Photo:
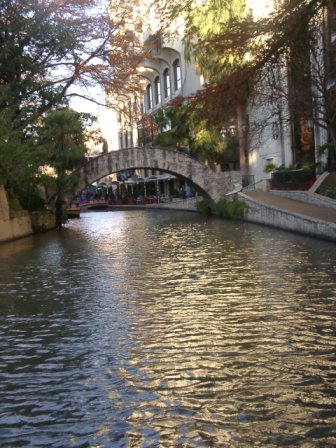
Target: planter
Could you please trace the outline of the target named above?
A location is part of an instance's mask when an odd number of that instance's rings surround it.
[[[311,187],[315,180],[315,176],[312,172],[301,169],[295,170],[286,170],[276,171],[272,172],[272,178],[270,182],[270,188],[280,190],[306,190]]]

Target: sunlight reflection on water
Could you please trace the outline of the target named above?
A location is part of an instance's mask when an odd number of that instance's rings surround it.
[[[0,446],[107,447],[292,447],[330,447],[336,445],[335,374],[335,300],[336,294],[335,245],[257,226],[204,218],[192,213],[138,212],[91,212],[69,223],[65,232],[47,234],[0,247],[0,333],[1,339],[0,382]]]

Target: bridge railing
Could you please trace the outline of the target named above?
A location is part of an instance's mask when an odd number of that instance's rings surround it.
[[[255,176],[253,175],[243,175],[242,178],[242,187],[243,191],[254,191],[255,189]]]

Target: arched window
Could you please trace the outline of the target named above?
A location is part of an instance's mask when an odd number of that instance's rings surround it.
[[[153,105],[152,93],[152,89],[151,84],[148,84],[146,90],[147,106],[148,110],[152,109]]]
[[[161,89],[160,80],[159,76],[157,76],[154,81],[154,92],[155,104],[157,105],[161,103]]]
[[[176,59],[173,64],[174,82],[174,87],[175,91],[181,89],[182,83],[182,75],[180,61],[179,59]]]
[[[164,97],[166,98],[170,97],[171,93],[170,77],[168,68],[166,68],[163,73],[164,87]]]

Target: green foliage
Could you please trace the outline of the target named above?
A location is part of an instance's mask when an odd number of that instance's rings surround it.
[[[86,138],[83,117],[80,113],[67,109],[60,109],[49,113],[39,131],[39,142],[40,146],[44,152],[44,157],[55,170],[56,174],[56,227],[60,230],[64,222],[63,201],[64,194],[74,186],[76,182],[76,176],[71,175],[71,171],[84,161],[84,156],[87,150],[85,143]]]
[[[28,210],[31,210],[32,201],[27,200],[27,196],[30,191],[36,197],[36,185],[38,181],[36,174],[41,161],[41,154],[32,135],[23,137],[20,127],[20,121],[12,112],[11,108],[0,110],[0,183],[4,185],[10,200],[15,199],[21,202],[22,206],[26,206]]]
[[[325,143],[327,144],[319,145],[317,149],[318,155],[320,157],[324,156],[332,147],[333,150],[333,147],[331,143]]]
[[[280,172],[284,172],[293,171],[297,170],[298,168],[295,164],[291,164],[287,166],[283,165],[281,165],[276,168],[276,171]]]
[[[83,84],[87,87],[99,83],[110,89],[114,82],[121,88],[125,84],[125,76],[134,69],[136,63],[134,55],[137,51],[136,39],[127,31],[117,33],[117,28],[125,25],[121,19],[113,22],[99,0],[67,0],[63,1],[19,0],[2,0],[0,4],[0,40],[1,44],[0,61],[0,106],[13,107],[24,125],[36,126],[36,119],[53,108],[67,105],[66,97],[74,94],[69,92],[70,86]],[[122,1],[115,0],[114,6],[121,13],[128,14],[127,7],[123,6]],[[126,44],[131,40],[133,46]],[[84,89],[82,95],[86,95]],[[121,78],[124,82],[120,83]]]
[[[238,200],[239,199],[228,200],[225,198],[221,198],[218,202],[216,206],[216,210],[219,215],[220,216],[224,218],[230,219],[235,218],[244,218],[247,209],[247,205],[243,202]]]
[[[41,144],[41,139],[48,140],[44,130],[40,132],[46,115],[49,111],[68,106],[69,98],[77,94],[69,91],[72,85],[84,85],[88,87],[100,83],[110,90],[114,83],[120,88],[126,85],[125,78],[138,62],[133,56],[138,50],[134,37],[128,37],[116,28],[112,30],[113,25],[118,27],[122,21],[112,22],[107,12],[95,7],[99,0],[67,0],[62,2],[34,0],[2,0],[0,4],[0,68],[0,183],[4,184],[10,198],[16,198],[28,207],[40,206],[37,186],[42,179],[39,175],[39,167],[49,163],[57,168],[71,169],[78,162],[74,147],[60,158],[51,141],[48,148]],[[81,142],[77,140],[77,148],[81,154]],[[115,5],[119,7],[123,6],[121,1]],[[132,45],[126,45],[132,39]],[[33,198],[26,198],[31,194]]]
[[[171,131],[167,131],[158,134],[155,136],[154,141],[155,145],[157,145],[161,147],[175,146],[176,142],[176,138],[172,133]]]
[[[187,105],[182,104],[178,106],[168,106],[159,110],[155,115],[154,119],[160,130],[163,134],[165,132],[172,137],[172,143],[174,144],[179,141],[188,136],[190,129],[190,121],[188,116],[190,112]]]
[[[322,195],[336,200],[336,186],[329,186],[327,187],[322,187],[318,189],[317,193]]]
[[[59,22],[55,21],[51,9],[36,0],[5,0],[1,3],[0,10],[2,19],[0,23],[1,46],[0,59],[0,65],[2,69],[0,75],[0,106],[11,109],[14,117],[20,117],[20,127],[27,133],[31,133],[36,125],[36,120],[39,115],[60,101],[60,88],[51,81],[49,77],[51,67],[65,57],[68,51],[74,51],[76,42],[72,30]]]
[[[60,40],[66,30],[57,28],[51,18],[47,19],[47,12],[37,0],[3,0],[0,6],[0,39],[1,43],[0,62],[1,69],[0,74],[0,181],[5,187],[10,199],[19,201],[23,207],[30,210],[35,206],[42,207],[37,188],[37,169],[43,162],[42,154],[36,144],[36,130],[39,125],[39,117],[59,96],[58,90],[49,80],[48,54],[60,53]]]
[[[196,209],[201,213],[208,216],[211,215],[212,212],[210,206],[203,200],[201,200],[196,203]]]
[[[166,108],[161,108],[155,113],[154,118],[154,119],[159,128],[162,133],[169,124],[170,127],[170,123],[168,118],[166,114]]]
[[[273,172],[287,172],[296,171],[301,168],[299,168],[296,164],[291,164],[287,166],[283,165],[277,166],[275,164],[271,163],[267,163],[264,168],[264,172],[266,173]],[[305,162],[302,166],[302,170],[309,172],[313,171],[316,165],[314,162]]]
[[[155,137],[155,144],[162,146],[172,146],[179,142],[186,145],[190,144],[192,151],[192,155],[197,156],[202,159],[217,163],[224,163],[237,162],[239,159],[239,145],[236,137],[224,124],[220,130],[210,126],[207,121],[201,117],[197,108],[191,109],[187,104],[182,104],[178,106],[168,106],[158,111],[155,115],[155,121],[162,132]]]
[[[198,2],[191,0],[167,0],[165,5],[173,17],[183,16],[184,20],[185,38],[187,49],[187,56],[197,62],[210,83],[221,81],[223,77],[227,76],[243,66],[247,65],[258,70],[266,65],[271,61],[276,62],[281,55],[288,56],[293,50],[293,44],[301,46],[307,44],[307,30],[311,21],[328,3],[327,1],[309,0],[304,1],[290,0],[280,3],[271,14],[265,15],[253,16],[253,9],[246,0],[210,0]]]
[[[44,158],[55,169],[58,174],[62,174],[74,169],[79,163],[84,161],[84,156],[87,151],[85,143],[86,138],[84,133],[85,129],[82,117],[80,113],[67,109],[59,109],[51,112],[47,115],[43,125],[39,131],[39,140],[40,146],[44,152]]]
[[[39,210],[45,210],[45,202],[41,195],[41,193],[36,182],[32,182],[28,185],[23,183],[17,186],[16,191],[16,197],[22,208],[31,212]]]
[[[225,133],[219,131],[208,126],[206,120],[201,120],[195,127],[192,143],[193,152],[198,155],[212,162],[221,163],[225,163],[234,162],[239,160],[239,147],[237,138],[229,131]]]
[[[248,11],[245,0],[209,0],[189,9],[186,9],[185,14],[187,32],[185,36],[186,54],[187,59],[193,59],[200,67],[204,75],[212,82],[217,82],[224,76],[230,73],[236,67],[245,63],[244,57],[248,50],[245,43],[237,44],[235,48],[228,51],[223,51],[223,46],[225,46],[225,40],[221,42],[221,48],[212,44],[218,41],[219,36],[225,39],[225,34],[230,34],[234,24],[245,19],[248,15]]]
[[[203,116],[214,124],[218,124],[224,117],[228,120],[236,117],[239,108],[244,108],[248,99],[252,99],[254,94],[259,94],[260,81],[267,83],[267,77],[273,90],[274,69],[277,64],[280,69],[290,66],[291,76],[294,66],[300,86],[299,90],[308,92],[309,98],[304,95],[304,104],[298,104],[297,98],[290,99],[300,117],[308,113],[311,117],[311,88],[319,97],[320,117],[315,120],[328,130],[330,136],[335,135],[334,91],[328,88],[329,80],[328,71],[309,70],[308,65],[309,58],[316,61],[323,60],[324,55],[316,53],[316,49],[325,49],[321,43],[327,35],[321,36],[321,30],[325,31],[321,24],[327,11],[322,10],[331,3],[317,0],[270,2],[276,4],[271,12],[253,16],[253,9],[247,0],[209,0],[205,1],[183,0],[163,0],[167,9],[171,11],[171,18],[183,16],[186,50],[186,56],[197,64],[197,68],[206,76],[206,84],[195,96],[195,102],[201,102]],[[330,167],[335,159],[335,152],[329,151]],[[281,87],[277,93],[286,98],[287,92],[281,93]],[[245,150],[243,141],[241,137],[241,150]],[[255,6],[262,6],[257,2],[253,2]],[[334,137],[332,146],[336,146]]]
[[[8,203],[10,211],[15,212],[17,212],[22,211],[22,207],[18,199],[16,197],[12,198],[14,197],[10,198],[9,199]]]
[[[277,166],[273,163],[267,164],[266,165],[264,169],[264,172],[287,172],[296,171],[300,169],[309,172],[313,171],[316,165],[313,161],[307,161],[303,163],[301,167],[297,164],[290,164],[287,166],[283,164],[279,166]]]
[[[264,168],[264,172],[267,173],[269,173],[274,171],[278,168],[277,167],[274,163],[267,163]]]

